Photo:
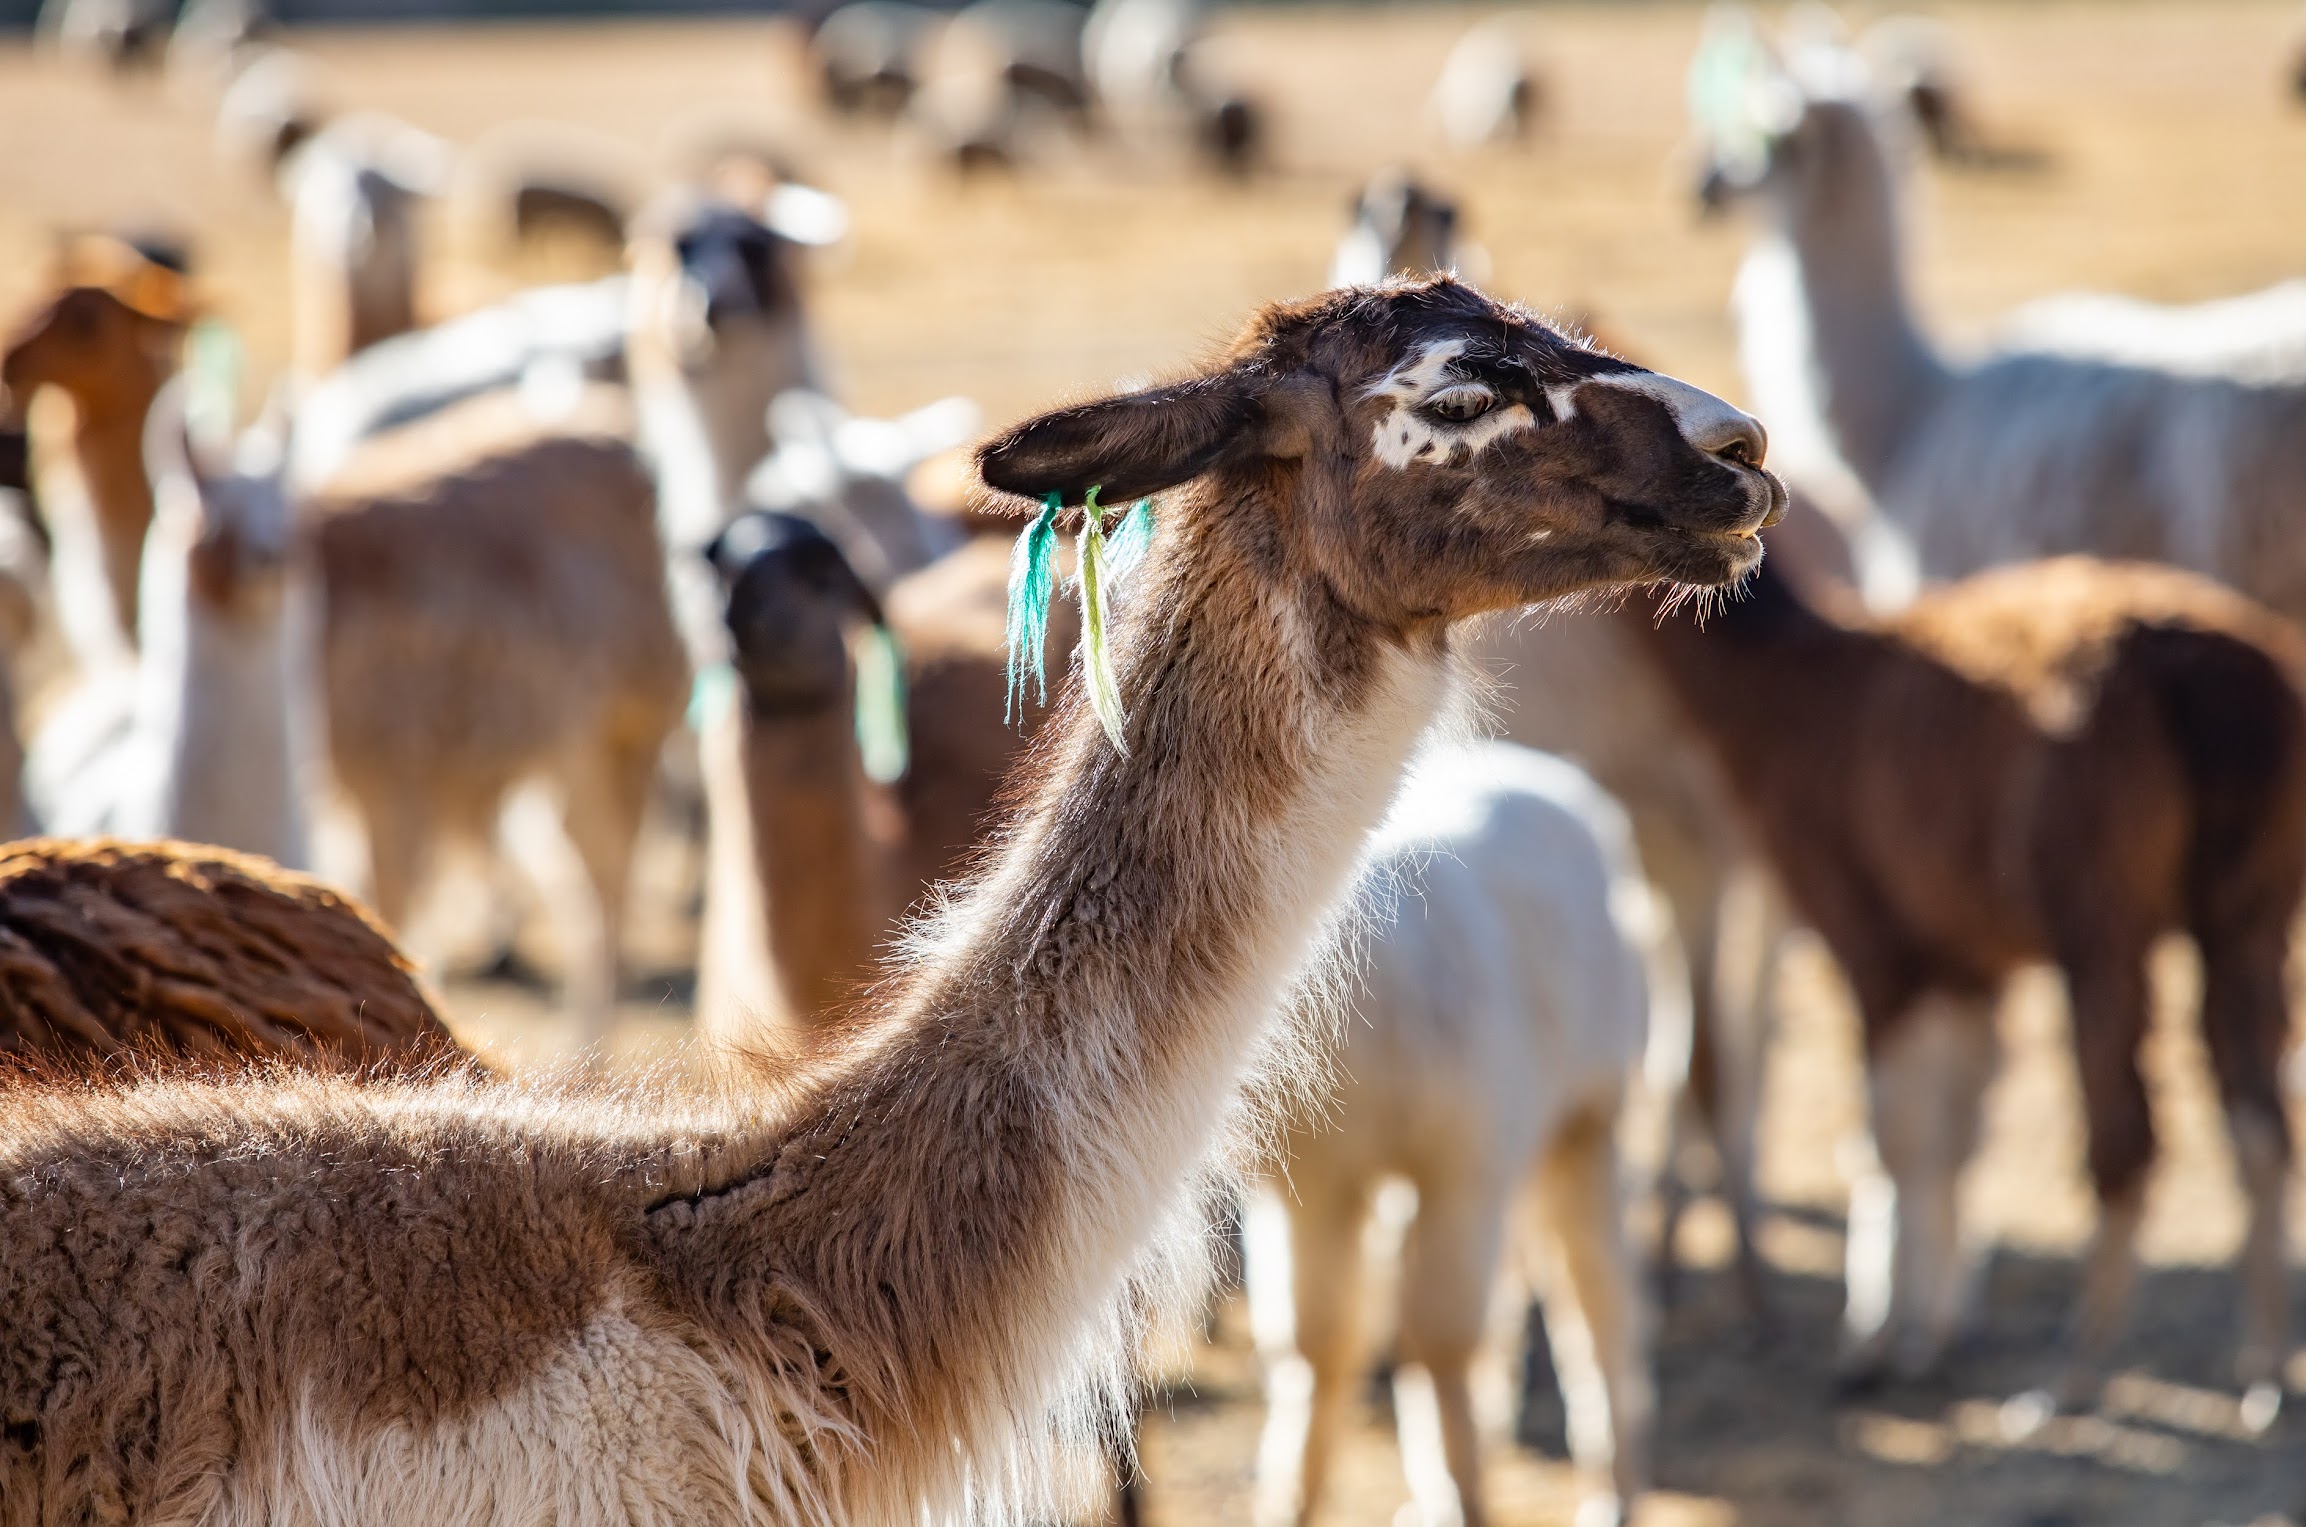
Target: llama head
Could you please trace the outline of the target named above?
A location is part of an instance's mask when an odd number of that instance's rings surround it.
[[[1766,39],[1741,12],[1724,12],[1690,64],[1687,99],[1702,158],[1697,197],[1709,213],[1737,204],[1753,204],[1786,228],[1811,220],[1831,223],[1865,216],[1864,188],[1878,182],[1886,132],[1900,110],[1914,110],[1910,89],[1877,76],[1876,68],[1841,36],[1831,19],[1816,19],[1779,40]]]
[[[628,257],[633,271],[633,338],[658,350],[691,372],[706,368],[733,336],[746,331],[798,335],[802,305],[795,260],[798,244],[741,207],[717,197],[682,194],[649,209],[638,222]],[[801,378],[781,378],[783,385],[796,385]]]
[[[181,560],[187,604],[210,620],[254,629],[279,618],[287,587],[291,516],[282,480],[283,438],[275,423],[260,423],[232,442],[228,397],[219,408],[196,396],[203,379],[198,374],[175,378],[161,390],[146,421],[144,454],[154,496],[154,518],[146,540],[146,561]]]
[[[748,707],[757,715],[820,713],[848,706],[852,690],[848,636],[858,626],[882,624],[881,605],[828,537],[806,519],[787,513],[755,510],[738,517],[704,550],[722,585],[732,658]]]
[[[1454,201],[1398,170],[1376,176],[1356,198],[1349,212],[1350,225],[1337,250],[1331,273],[1332,286],[1366,285],[1396,274],[1419,274],[1456,269],[1458,261],[1456,242],[1458,208]]]
[[[74,240],[62,250],[56,294],[17,325],[0,354],[0,390],[5,392],[6,411],[21,411],[34,392],[51,385],[72,396],[84,416],[107,411],[108,405],[141,412],[158,378],[170,371],[194,308],[182,266],[156,257],[152,252],[108,236]]]
[[[1236,535],[1256,564],[1319,584],[1359,616],[1397,630],[1628,582],[1728,583],[1751,569],[1762,554],[1755,533],[1784,512],[1785,490],[1760,467],[1765,439],[1757,422],[1707,393],[1613,357],[1450,278],[1331,293],[1260,314],[1217,367],[1184,381],[1056,411],[1018,426],[980,448],[980,472],[995,490],[1078,505],[1094,487],[1113,504],[1194,483],[1162,512]]]

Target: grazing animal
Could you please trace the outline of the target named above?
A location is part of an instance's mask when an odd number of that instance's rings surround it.
[[[922,83],[909,102],[908,115],[936,151],[964,172],[1015,162],[1030,137],[1052,121],[1076,133],[1089,128],[1092,92],[1082,48],[1088,9],[1065,0],[973,0],[936,34]]]
[[[1351,225],[1338,246],[1330,273],[1331,287],[1371,284],[1391,276],[1456,270],[1460,254],[1457,238],[1459,212],[1456,202],[1403,172],[1389,172],[1375,176],[1356,198],[1350,210]]]
[[[241,55],[219,100],[214,129],[216,145],[223,156],[258,170],[278,189],[280,171],[293,152],[319,132],[330,114],[307,63],[288,49],[260,44]]]
[[[1466,32],[1447,57],[1431,97],[1430,108],[1446,142],[1458,149],[1472,149],[1487,145],[1520,143],[1528,138],[1544,105],[1542,78],[1530,60],[1520,25],[1503,18],[1480,23]]]
[[[140,558],[153,507],[141,451],[145,420],[154,396],[177,369],[182,343],[195,309],[180,259],[112,237],[86,237],[70,241],[60,253],[56,295],[17,325],[0,357],[0,384],[12,409],[26,410],[37,392],[51,387],[71,401],[69,437],[53,444],[35,440],[41,506],[50,534],[59,621],[77,662],[91,671],[119,664],[133,654]]]
[[[187,430],[185,377],[163,389],[148,419],[145,452],[157,503],[142,560],[137,659],[131,672],[94,674],[35,744],[27,775],[35,805],[46,830],[69,837],[111,836],[192,841],[263,856],[290,869],[306,868],[306,830],[296,754],[300,677],[291,652],[304,633],[290,615],[290,517],[278,476],[279,441],[267,431],[250,431],[232,468],[210,460]]]
[[[1649,1026],[1647,902],[1626,821],[1614,803],[1574,767],[1510,744],[1439,747],[1418,761],[1366,854],[1364,899],[1372,900],[1352,1005],[1337,1052],[1335,1093],[1281,1138],[1246,1217],[1251,1320],[1267,1365],[1268,1420],[1260,1453],[1258,1521],[1278,1526],[1315,1518],[1341,1414],[1356,1392],[1357,1273],[1366,1222],[1385,1179],[1406,1177],[1418,1194],[1398,1289],[1395,1410],[1416,1521],[1441,1525],[1485,1519],[1472,1376],[1519,1201],[1532,1190],[1558,1245],[1569,1298],[1548,1310],[1578,1459],[1613,1482],[1579,1519],[1629,1506],[1646,1484],[1651,1395],[1642,1290],[1626,1240],[1617,1143],[1621,1107],[1642,1063]]]
[[[43,0],[35,24],[41,42],[64,53],[89,55],[121,74],[153,68],[160,62],[174,16],[171,0]]]
[[[2295,384],[2306,380],[2306,278],[2288,280],[2252,293],[2182,305],[2160,305],[2110,293],[2069,293],[2029,302],[2007,316],[1995,331],[1996,345],[2007,350],[2052,352],[2251,384]]]
[[[668,1085],[605,1096],[461,1083],[378,1090],[304,1078],[24,1094],[0,1118],[0,1405],[10,1420],[0,1482],[30,1517],[279,1515],[488,1521],[770,1518],[823,1524],[1020,1515],[1040,1505],[1052,1415],[1084,1416],[1075,1379],[1118,1378],[1129,1270],[1152,1267],[1163,1226],[1182,1226],[1231,1101],[1419,737],[1451,692],[1450,628],[1480,612],[1626,581],[1728,582],[1750,570],[1783,492],[1758,466],[1759,427],[1710,395],[1603,356],[1452,281],[1353,291],[1266,310],[1213,367],[1179,382],[1066,408],[1011,429],[979,452],[985,481],[1020,498],[1165,495],[1154,545],[1114,603],[1107,645],[1127,712],[1120,748],[1075,691],[1044,730],[1017,817],[983,872],[938,915],[844,1046],[797,1069],[737,1069],[713,1092]]]
[[[1084,76],[1104,122],[1150,141],[1181,138],[1220,170],[1238,174],[1249,171],[1262,145],[1263,117],[1256,103],[1212,75],[1207,46],[1208,7],[1203,0],[1096,0],[1080,36]]]
[[[439,1067],[466,1055],[434,1012],[403,957],[362,909],[316,882],[254,858],[203,845],[32,838],[0,846],[0,1056],[109,1071],[118,1079],[173,1061],[293,1060],[303,1065]]]
[[[925,514],[909,493],[905,479],[920,463],[959,446],[977,434],[981,414],[968,398],[950,397],[889,421],[854,416],[825,395],[798,388],[771,403],[768,419],[777,446],[746,479],[744,501],[748,508],[790,511],[809,519],[831,536],[868,585],[881,591],[953,550],[961,540],[958,527],[944,517]]]
[[[601,1040],[611,1019],[631,858],[657,757],[687,698],[687,667],[671,620],[649,473],[631,442],[631,413],[621,392],[598,388],[566,413],[540,424],[515,392],[485,395],[371,442],[329,485],[300,505],[322,596],[320,667],[329,771],[358,807],[366,832],[375,907],[398,930],[441,847],[487,842],[508,792],[537,778],[554,786],[583,883],[556,908],[569,960],[568,1001],[580,1043]]]
[[[417,286],[421,256],[416,225],[420,203],[444,190],[455,152],[443,141],[395,119],[368,112],[338,117],[299,144],[280,165],[281,189],[292,208],[290,291],[293,372],[306,382],[315,381],[371,345],[418,327]]]
[[[788,513],[752,512],[732,523],[707,551],[722,583],[736,684],[730,704],[706,718],[701,743],[710,826],[704,946],[697,1009],[706,1028],[733,1035],[766,1029],[811,1044],[862,992],[899,919],[933,882],[956,875],[992,825],[995,796],[1018,750],[1043,719],[1043,707],[1029,704],[1014,725],[1004,714],[1007,540],[985,535],[877,595],[815,522]],[[869,781],[859,741],[860,679],[850,645],[861,630],[877,626],[894,636],[904,659],[902,698],[908,768],[884,788]],[[1060,612],[1051,634],[1061,647],[1077,628]]]
[[[1852,1211],[1849,1372],[1924,1374],[1940,1361],[1961,1309],[1956,1180],[1976,1141],[1982,1094],[1994,1065],[1994,999],[2020,965],[2051,960],[2066,976],[2100,1225],[2087,1261],[2065,1399],[2087,1399],[2124,1309],[2154,1143],[2139,1062],[2149,1011],[2148,953],[2166,932],[2191,934],[2203,960],[2202,1022],[2250,1208],[2243,1271],[2242,1382],[2272,1384],[2289,1348],[2282,1203],[2292,1147],[2277,1082],[2289,1025],[2283,970],[2306,882],[2306,715],[2298,638],[2273,615],[2204,580],[2172,570],[2071,558],[1992,572],[1932,593],[1886,623],[1837,619],[1808,606],[1770,569],[1698,627],[1636,608],[1622,615],[1717,754],[1789,896],[1847,972],[1862,1018],[1874,1138],[1894,1192],[1894,1212],[1867,1209],[1890,1194],[1863,1191]]]
[[[1948,578],[2028,557],[2076,552],[2167,562],[2212,576],[2293,617],[2306,614],[2306,548],[2293,507],[2306,483],[2306,380],[2267,386],[2153,366],[2047,353],[1999,352],[1967,364],[1946,360],[1915,324],[1904,282],[1893,173],[1867,106],[1834,87],[1784,80],[1789,117],[1768,132],[1747,124],[1748,141],[1716,166],[1716,181],[1765,209],[1771,232],[1753,258],[1791,269],[1798,308],[1790,315],[1743,307],[1755,347],[1786,347],[1778,371],[1816,376],[1815,408],[1831,443],[1887,519],[1910,539],[1923,573]],[[1736,136],[1725,123],[1716,128],[1717,152],[1726,153]]]

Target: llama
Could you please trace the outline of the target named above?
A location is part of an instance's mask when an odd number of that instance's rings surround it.
[[[43,0],[35,24],[40,43],[66,55],[79,54],[101,61],[118,74],[150,69],[159,63],[173,18],[172,7],[163,0]]]
[[[179,255],[110,237],[88,237],[67,244],[60,262],[58,293],[17,326],[0,357],[0,385],[15,408],[26,408],[38,391],[51,388],[71,400],[69,437],[52,443],[36,438],[41,508],[51,535],[57,614],[75,659],[84,670],[97,671],[126,662],[134,651],[140,558],[153,504],[141,454],[145,420],[153,398],[175,370],[194,307]]]
[[[32,838],[0,846],[0,1056],[107,1070],[120,1078],[164,1064],[282,1059],[309,1066],[432,1068],[467,1058],[426,999],[405,959],[363,910],[315,881],[253,858],[205,846]]]
[[[1028,420],[980,449],[985,482],[1019,498],[1165,495],[1155,542],[1113,608],[1107,646],[1128,708],[1120,747],[1074,690],[1042,733],[1019,813],[987,867],[918,935],[906,962],[839,1050],[777,1075],[738,1067],[720,1089],[565,1095],[467,1082],[382,1090],[298,1077],[25,1095],[0,1118],[0,1284],[6,1499],[23,1514],[605,1521],[650,1516],[874,1523],[1020,1514],[1037,1504],[1051,1418],[1098,1370],[1113,1377],[1127,1270],[1152,1266],[1160,1227],[1180,1224],[1235,1091],[1418,740],[1451,691],[1450,628],[1481,612],[1624,582],[1726,583],[1751,569],[1782,502],[1753,421],[1703,392],[1601,355],[1454,282],[1437,279],[1268,308],[1208,371]]]
[[[960,529],[951,520],[925,514],[906,488],[905,478],[924,461],[959,446],[976,434],[981,416],[973,401],[950,397],[890,420],[852,416],[829,396],[797,388],[771,403],[767,419],[777,447],[746,478],[743,501],[748,508],[799,513],[830,535],[868,585],[885,593],[900,579],[944,556],[960,544]]]
[[[1977,1138],[1981,1096],[1994,1065],[1993,999],[2021,963],[2054,960],[2068,982],[2100,1224],[2085,1269],[2074,1350],[2059,1392],[2070,1403],[2088,1398],[2126,1300],[2153,1139],[2137,1057],[2148,1019],[2147,955],[2160,934],[2184,930],[2201,948],[2204,1025],[2251,1213],[2243,1254],[2242,1383],[2272,1385],[2288,1349],[2282,1198],[2291,1147],[2277,1082],[2288,1023],[2283,975],[2291,928],[2306,890],[2306,656],[2284,622],[2215,585],[2176,570],[2068,558],[1979,576],[1930,594],[1889,623],[1844,622],[1811,609],[1770,569],[1698,630],[1636,609],[1622,616],[1714,748],[1791,898],[1846,971],[1862,1014],[1874,1136],[1894,1194],[1868,1186],[1852,1204],[1847,1370],[1855,1377],[1929,1372],[1940,1360],[1961,1311],[1956,1179]]]
[[[1350,211],[1351,225],[1338,245],[1330,273],[1331,287],[1371,284],[1389,276],[1455,270],[1461,254],[1457,239],[1458,208],[1455,202],[1401,171],[1378,174],[1358,195]]]
[[[890,587],[883,601],[813,519],[757,510],[732,523],[707,551],[724,589],[736,692],[703,720],[701,746],[710,831],[698,1012],[706,1029],[734,1035],[762,1030],[812,1044],[862,990],[900,916],[932,882],[954,876],[991,826],[995,795],[1018,750],[1044,717],[1031,703],[1012,726],[1004,716],[1007,543],[985,535]],[[890,631],[904,656],[904,719],[909,767],[883,791],[870,784],[858,739],[860,703],[850,638],[868,625]],[[1076,629],[1069,612],[1055,612],[1050,634],[1062,648]]]
[[[716,197],[680,192],[642,214],[633,240],[625,354],[644,440],[655,467],[659,528],[674,572],[676,618],[700,667],[720,656],[718,599],[699,558],[703,547],[739,512],[746,478],[773,448],[767,413],[772,400],[795,388],[815,388],[818,370],[808,333],[791,241],[742,208]]]
[[[1432,750],[1417,763],[1369,849],[1364,874],[1374,897],[1354,1006],[1336,1055],[1337,1085],[1319,1115],[1288,1129],[1246,1216],[1251,1321],[1267,1363],[1268,1418],[1260,1460],[1258,1520],[1276,1524],[1310,1521],[1321,1500],[1331,1442],[1358,1375],[1352,1344],[1363,1228],[1383,1179],[1403,1175],[1418,1192],[1400,1275],[1395,1409],[1418,1522],[1477,1522],[1484,1518],[1471,1369],[1483,1337],[1515,1202],[1532,1187],[1558,1244],[1571,1308],[1550,1311],[1579,1461],[1611,1478],[1614,1497],[1595,1497],[1578,1520],[1615,1519],[1645,1486],[1650,1393],[1639,1283],[1625,1238],[1616,1139],[1622,1103],[1643,1060],[1648,1027],[1649,909],[1624,815],[1589,779],[1562,761],[1498,742]]]
[[[2247,385],[2232,378],[2047,353],[1996,352],[1968,365],[1947,361],[1915,325],[1904,286],[1892,171],[1868,108],[1838,84],[1816,83],[1805,95],[1791,78],[1756,87],[1785,110],[1765,124],[1723,107],[1714,123],[1715,183],[1766,208],[1772,232],[1754,258],[1791,269],[1800,306],[1791,316],[1743,308],[1756,349],[1808,339],[1773,369],[1800,377],[1814,369],[1818,410],[1832,446],[1888,520],[1910,539],[1922,573],[1946,578],[2033,556],[2077,551],[2165,562],[2215,576],[2288,615],[2306,614],[2306,562],[2289,511],[2306,476],[2306,383]]]
[[[850,0],[827,13],[813,31],[810,46],[825,99],[838,112],[893,120],[905,111],[920,83],[926,51],[944,19],[936,9],[904,0]]]
[[[189,377],[165,387],[149,414],[145,450],[157,503],[141,566],[139,652],[132,676],[96,675],[34,747],[27,776],[41,821],[60,835],[180,839],[260,855],[292,870],[306,867],[306,843],[292,702],[297,686],[291,654],[289,513],[277,478],[278,439],[260,429],[243,438],[233,471],[208,463],[188,432],[184,396]],[[120,716],[117,727],[101,726],[107,713]]]
[[[936,33],[928,48],[923,80],[908,102],[907,115],[933,149],[963,171],[1010,164],[1026,142],[1052,121],[1076,133],[1089,127],[1092,96],[1082,45],[1088,10],[1062,0],[973,0]]]
[[[1526,141],[1545,103],[1542,79],[1530,60],[1521,27],[1508,19],[1485,21],[1468,30],[1447,56],[1429,101],[1429,110],[1448,145],[1461,150]]]
[[[301,508],[321,599],[319,663],[328,768],[364,820],[375,906],[391,927],[402,929],[427,870],[444,846],[485,844],[510,791],[537,778],[555,787],[581,887],[569,889],[556,909],[569,957],[568,1002],[580,1044],[601,1040],[611,1018],[629,866],[656,760],[687,698],[687,667],[672,622],[650,476],[633,444],[630,405],[620,389],[593,389],[549,421],[538,421],[515,391],[481,396],[375,440]]]
[[[2158,305],[2116,294],[2087,292],[2063,294],[2027,303],[2007,316],[1996,329],[1996,345],[2009,350],[2041,351],[2159,368],[2190,376],[2215,377],[2256,385],[2306,382],[2306,279],[2291,279],[2251,293],[2185,305]]]
[[[293,373],[305,382],[315,381],[370,345],[418,327],[417,286],[421,256],[416,225],[420,202],[443,191],[455,153],[446,142],[398,120],[369,112],[336,118],[296,147],[280,166],[281,189],[292,207],[290,295]]]
[[[1183,137],[1219,169],[1240,175],[1252,167],[1265,127],[1257,104],[1215,77],[1208,62],[1207,7],[1202,0],[1096,0],[1080,36],[1084,77],[1105,123],[1148,140]]]

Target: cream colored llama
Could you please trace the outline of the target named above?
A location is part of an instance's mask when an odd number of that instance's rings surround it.
[[[384,1090],[295,1077],[16,1096],[0,1119],[1,1509],[10,1521],[769,1521],[888,1524],[1019,1514],[1043,1481],[1048,1418],[1085,1375],[1114,1376],[1125,1277],[1163,1225],[1177,1225],[1243,1076],[1423,730],[1452,692],[1451,627],[1478,612],[1627,581],[1730,582],[1757,563],[1756,531],[1784,508],[1753,421],[1698,390],[1608,359],[1452,281],[1340,293],[1266,311],[1210,370],[1182,382],[1058,411],[1016,428],[981,451],[985,480],[1018,495],[1165,494],[1160,533],[1115,610],[1110,644],[1128,714],[1122,750],[1074,695],[1038,741],[1032,790],[992,864],[918,938],[907,967],[843,1049],[781,1076],[739,1070],[716,1097],[662,1084],[612,1098],[463,1083]]]
[[[1364,1225],[1387,1178],[1406,1178],[1418,1195],[1398,1286],[1395,1412],[1415,1522],[1440,1526],[1484,1519],[1473,1377],[1519,1200],[1528,1197],[1557,1244],[1564,1281],[1548,1288],[1549,1321],[1577,1459],[1611,1483],[1581,1508],[1579,1522],[1615,1521],[1646,1485],[1650,1398],[1644,1292],[1625,1237],[1617,1139],[1620,1111],[1646,1053],[1653,918],[1624,813],[1574,766],[1506,743],[1435,748],[1418,762],[1370,850],[1366,896],[1373,902],[1354,1009],[1338,1051],[1336,1096],[1286,1133],[1246,1217],[1247,1280],[1254,1329],[1267,1363],[1268,1418],[1260,1455],[1258,1521],[1302,1524],[1317,1515],[1336,1431],[1361,1374],[1353,1342]]]

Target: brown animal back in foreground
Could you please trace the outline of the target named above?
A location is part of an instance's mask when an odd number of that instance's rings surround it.
[[[439,1062],[465,1054],[417,986],[407,961],[361,908],[318,883],[257,858],[201,845],[34,838],[0,848],[0,1054],[71,1064],[177,1057],[211,1061],[278,1057],[360,1064]]]

